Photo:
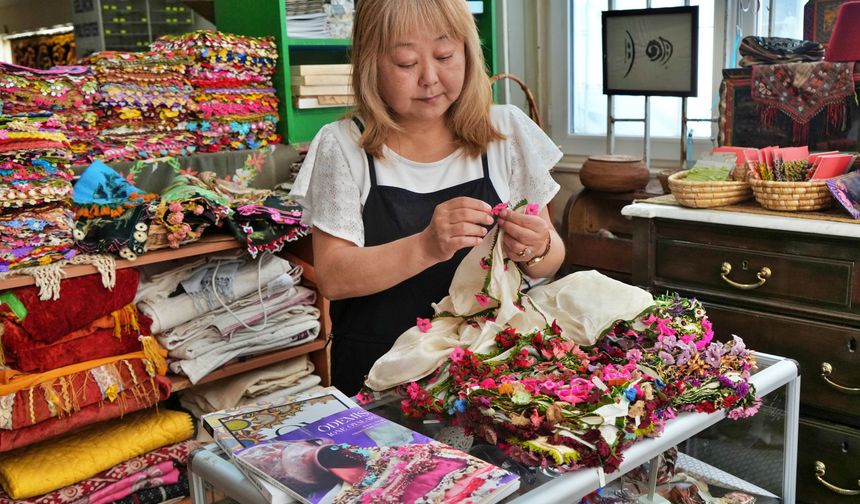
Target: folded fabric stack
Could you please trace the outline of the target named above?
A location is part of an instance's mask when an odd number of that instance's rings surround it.
[[[100,420],[110,419],[152,405],[168,396],[171,384],[164,376],[166,372],[165,352],[149,334],[150,320],[138,312],[133,303],[139,279],[137,270],[128,268],[116,271],[116,285],[112,291],[105,289],[97,275],[90,275],[64,280],[61,286],[62,296],[57,300],[41,301],[37,287],[24,287],[4,292],[0,306],[0,337],[2,344],[0,375],[0,452],[28,445]]]
[[[194,98],[199,108],[196,120],[187,121],[187,129],[197,135],[199,150],[207,152],[235,149],[255,149],[259,147],[280,142],[280,136],[274,131],[278,118],[278,100],[272,83],[277,57],[277,48],[272,37],[256,38],[209,31],[199,31],[176,36],[167,34],[152,43],[153,52],[161,54],[178,54],[193,60],[186,73],[194,89]]]
[[[220,380],[216,383],[202,385],[180,392],[181,405],[198,418],[205,414],[234,407],[263,402],[276,404],[291,396],[301,393],[311,392],[320,388],[321,377],[313,373],[315,368],[307,355],[302,355],[289,360]],[[198,433],[198,437],[204,437],[202,433]]]
[[[825,50],[822,44],[812,41],[775,37],[767,37],[747,36],[742,41],[739,47],[739,52],[742,58],[739,64],[743,67],[765,64],[780,64],[821,61],[824,57]]]
[[[89,161],[91,140],[95,137],[96,114],[93,109],[97,88],[96,80],[87,66],[60,67],[50,70],[38,70],[0,62],[0,121],[13,119],[30,123],[37,130],[60,130],[69,140],[73,164],[84,164]]]
[[[94,144],[100,157],[107,161],[125,161],[173,155],[187,155],[195,151],[195,138],[185,131],[185,123],[197,108],[195,102],[191,98],[192,88],[184,76],[186,69],[186,60],[173,54],[130,53],[103,51],[87,57],[84,62],[92,67],[99,84],[97,109],[99,134]]]
[[[151,409],[98,424],[18,450],[0,455],[0,479],[5,495],[0,496],[0,503],[23,502],[46,503],[65,503],[69,502],[108,503],[130,498],[129,502],[136,502],[134,495],[155,487],[175,495],[188,495],[187,481],[184,477],[184,465],[190,451],[198,446],[191,440],[194,433],[194,422],[189,414],[176,411]]]
[[[184,374],[194,383],[229,361],[245,356],[278,350],[311,341],[319,335],[319,310],[313,306],[315,293],[299,285],[301,269],[278,257],[266,254],[255,259],[234,255],[195,260],[166,271],[155,268],[144,268],[137,301],[139,310],[153,319],[152,330],[169,353],[170,367],[173,372]],[[182,293],[168,297],[175,292]]]
[[[31,266],[48,264],[74,255],[73,220],[68,207],[72,190],[71,182],[72,173],[68,166],[70,161],[67,139],[60,131],[45,129],[45,123],[37,124],[25,119],[14,119],[0,123],[0,211],[0,272]]]

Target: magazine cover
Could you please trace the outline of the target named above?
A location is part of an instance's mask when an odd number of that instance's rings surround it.
[[[259,403],[211,413],[203,416],[201,420],[204,430],[209,433],[222,450],[235,462],[235,452],[241,449],[291,431],[326,416],[357,407],[357,404],[334,387],[330,387],[311,394],[301,394],[287,402],[280,404]],[[263,479],[243,465],[237,465],[271,504],[278,504],[295,501],[284,490]]]
[[[331,415],[275,437],[248,443],[234,454],[236,461],[302,501],[311,504],[334,504],[388,502],[417,503],[491,503],[501,500],[520,486],[516,475],[380,417],[359,407],[355,407]],[[242,437],[245,433],[233,432],[233,436]]]

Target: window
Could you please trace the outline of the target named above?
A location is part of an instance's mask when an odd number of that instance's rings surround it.
[[[550,46],[550,98],[552,104],[549,121],[551,134],[567,153],[587,155],[606,152],[607,98],[602,92],[602,55],[601,12],[609,7],[609,0],[553,0],[549,14]],[[719,0],[693,0],[688,3],[699,7],[698,96],[687,100],[687,118],[692,119],[707,119],[718,116],[718,90],[725,59],[724,31],[727,2]],[[670,160],[680,158],[681,98],[651,97],[650,121],[653,158]],[[617,153],[641,154],[644,124],[640,122],[621,122],[615,124]],[[613,101],[615,118],[644,118],[644,97],[616,96]],[[689,122],[688,126],[700,151],[708,147],[717,130],[711,122]],[[637,9],[648,7],[646,0],[614,0],[614,9]],[[685,5],[684,0],[652,0],[650,6],[654,8]],[[564,61],[565,65],[555,65],[559,61]]]

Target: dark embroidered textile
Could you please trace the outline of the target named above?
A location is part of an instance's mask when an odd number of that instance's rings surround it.
[[[183,473],[180,477],[179,481],[175,484],[141,490],[132,494],[125,498],[116,500],[114,504],[159,504],[166,501],[181,497],[186,497],[190,495],[189,484],[186,473]]]
[[[843,121],[834,123],[827,121],[838,117],[838,113],[828,117],[828,113],[820,113],[813,117],[802,129],[793,119],[774,108],[765,106],[752,98],[752,68],[742,68],[724,69],[720,95],[719,112],[720,116],[719,129],[719,145],[761,148],[774,145],[787,146],[807,145],[811,151],[855,151],[860,150],[860,106],[852,96],[833,106],[839,112],[840,104],[845,106]],[[860,86],[860,65],[856,65],[854,74],[855,90]],[[794,141],[797,134],[804,133],[805,129],[808,134],[805,142]]]
[[[828,104],[841,102],[846,98],[854,95],[853,63],[820,62],[818,63],[799,63],[780,65],[762,65],[753,67],[752,72],[753,83],[752,98],[763,105],[775,108],[790,116],[795,122],[804,124],[824,109]]]
[[[742,41],[739,47],[739,52],[742,57],[740,66],[750,66],[762,64],[767,64],[805,62],[814,62],[823,59],[825,50],[822,44],[813,41],[774,37],[765,37],[747,36]]]
[[[228,221],[228,227],[238,240],[245,243],[252,258],[262,251],[276,252],[281,250],[285,243],[294,241],[308,234],[309,230],[307,226],[301,223],[302,207],[285,195],[273,194],[266,199],[262,205],[247,205],[239,206],[233,216]]]
[[[826,108],[825,133],[842,130],[847,119],[848,105],[845,100],[854,95],[853,63],[818,62],[816,63],[797,63],[773,65],[757,65],[752,68],[752,99],[761,105],[760,113],[762,125],[767,128],[774,124],[777,110],[791,117],[793,124],[792,145],[802,145],[808,143],[810,134],[809,121]]]

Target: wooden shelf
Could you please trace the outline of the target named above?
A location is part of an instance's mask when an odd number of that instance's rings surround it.
[[[121,269],[140,266],[234,249],[239,248],[239,242],[231,236],[225,235],[210,235],[202,238],[197,242],[182,246],[177,249],[166,248],[148,252],[140,256],[134,261],[116,259],[116,269]],[[25,274],[19,274],[0,281],[0,291],[35,284],[34,278]],[[83,265],[68,265],[63,268],[65,273],[64,278],[70,278],[99,273],[93,265]]]
[[[321,334],[317,339],[305,344],[231,362],[226,364],[217,370],[207,375],[194,385],[185,376],[173,375],[168,376],[172,382],[171,393],[245,372],[289,359],[295,357],[324,349],[327,343],[327,338]]]

